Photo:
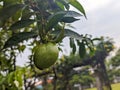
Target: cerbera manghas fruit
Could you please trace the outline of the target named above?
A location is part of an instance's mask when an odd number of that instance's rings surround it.
[[[55,63],[58,57],[59,51],[57,45],[53,43],[48,43],[46,44],[42,44],[38,45],[36,49],[35,48],[34,57],[34,63],[36,67],[42,70],[43,69],[49,68],[51,66]]]

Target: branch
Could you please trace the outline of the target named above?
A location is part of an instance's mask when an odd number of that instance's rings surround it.
[[[100,51],[98,52],[93,56],[89,58],[82,60],[84,61],[79,63],[73,64],[73,68],[83,66],[90,65],[94,66],[104,60],[105,60],[105,58],[109,55],[104,51]]]

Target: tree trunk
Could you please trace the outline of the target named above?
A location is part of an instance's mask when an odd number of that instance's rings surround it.
[[[96,69],[94,76],[95,74],[96,82],[97,90],[112,90],[109,79],[107,74],[106,67],[104,63],[104,61],[101,61],[97,66],[97,71]]]
[[[103,83],[99,72],[97,71],[96,70],[94,75],[95,75],[96,82],[97,90],[103,90]]]
[[[109,78],[108,77],[106,67],[104,62],[105,61],[101,62],[101,67],[103,71],[103,77],[104,79],[103,78],[104,82],[104,90],[112,90]]]
[[[55,78],[53,82],[53,90],[56,90],[57,86],[57,79]]]

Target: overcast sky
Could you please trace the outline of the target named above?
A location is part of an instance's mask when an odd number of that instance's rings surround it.
[[[80,33],[87,34],[85,33],[90,34],[94,36],[108,36],[112,38],[113,38],[116,43],[117,46],[120,46],[120,29],[119,31],[120,27],[120,1],[118,0],[79,0],[83,6],[86,11],[86,14],[88,19],[86,20],[85,18],[81,18],[81,20],[76,22],[73,24],[76,28],[76,31]]]
[[[119,31],[120,27],[120,1],[118,0],[78,0],[83,6],[86,12],[87,18],[88,18],[87,20],[83,17],[80,18],[82,19],[76,22],[72,24],[74,25],[73,26],[77,28],[74,30],[80,34],[90,34],[96,37],[104,36],[108,36],[114,39],[115,43],[115,44],[117,47],[120,46],[120,29]],[[17,63],[17,65],[21,65],[23,66],[28,59],[27,60],[27,55],[31,54],[30,53],[27,49],[24,54],[19,55]]]

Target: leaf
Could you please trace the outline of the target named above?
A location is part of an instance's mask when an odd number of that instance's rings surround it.
[[[63,3],[59,2],[60,1],[55,0],[56,4],[63,10],[64,10],[64,6]]]
[[[18,47],[19,52],[23,52],[25,50],[26,46],[24,45],[22,45]]]
[[[2,0],[0,1],[4,1],[4,6],[8,6],[14,4],[21,3],[21,0]]]
[[[64,30],[62,28],[60,32],[54,40],[54,42],[56,42],[57,43],[62,41],[64,37]]]
[[[19,20],[20,19],[22,14],[22,10],[18,10],[15,15],[12,16],[12,20],[15,22]]]
[[[66,13],[65,11],[60,11],[62,12],[58,12],[50,16],[48,21],[46,31],[48,31],[52,29],[55,25],[57,25],[58,22],[60,22],[62,18],[63,18]]]
[[[29,10],[29,6],[26,6],[22,11],[22,13],[21,20],[25,20],[30,18],[33,14],[34,16],[34,12],[31,12],[30,8]]]
[[[10,83],[12,83],[14,79],[14,72],[12,72],[8,74],[7,82]]]
[[[66,13],[64,17],[78,17],[83,16],[79,13],[74,11],[66,11]]]
[[[6,7],[3,7],[1,11],[0,12],[0,22],[5,21],[9,18],[13,16],[18,10],[22,9],[25,5],[23,4],[13,4],[15,5],[10,5]]]
[[[94,55],[95,51],[94,49],[94,45],[93,41],[89,38],[87,38],[83,41],[87,44],[86,45],[90,51],[90,55]]]
[[[70,38],[70,46],[72,49],[73,54],[75,54],[76,50],[76,46],[73,38]]]
[[[21,87],[23,83],[22,80],[22,75],[23,75],[22,71],[18,69],[17,71],[16,69],[15,76],[16,79],[19,83],[19,87]]]
[[[10,30],[15,30],[23,28],[29,26],[29,25],[34,23],[35,21],[36,20],[28,19],[26,20],[21,20],[13,24],[9,29]]]
[[[64,29],[64,37],[68,37],[73,38],[79,40],[83,39],[83,35],[78,34],[78,33],[73,31],[69,29]],[[56,30],[51,33],[52,34],[55,36],[59,35],[59,34],[61,30]]]
[[[80,20],[73,17],[65,17],[60,21],[66,23],[71,23],[75,21]]]
[[[68,3],[69,2],[67,2],[64,0],[56,0],[54,1],[58,2],[58,6],[62,8],[63,8],[64,11],[64,6],[68,11],[70,7]],[[60,4],[61,4],[61,5],[60,6]]]
[[[46,31],[49,31],[50,30],[58,24],[59,21],[60,23],[62,19],[66,17],[74,17],[80,16],[82,15],[74,11],[61,11],[59,12],[58,12],[50,16],[48,20]],[[72,22],[76,20],[75,18],[71,18],[73,20],[69,20],[69,23],[71,21]],[[69,18],[69,19],[70,19],[70,18]]]
[[[79,40],[81,40],[83,37],[83,35],[81,35],[76,32],[69,29],[65,29],[65,37],[68,37],[73,38]]]
[[[70,9],[70,7],[68,3],[64,3],[65,8],[68,10]]]
[[[83,13],[83,14],[86,18],[86,14],[84,9],[82,5],[76,0],[68,0],[71,5],[77,9],[82,13]]]
[[[70,38],[70,47],[72,48],[73,47],[74,39],[72,38]]]
[[[79,48],[79,54],[81,58],[85,58],[84,57],[86,53],[86,51],[85,44],[83,42],[82,40],[82,42],[78,42]]]
[[[5,77],[1,77],[3,78],[0,78],[1,79],[0,82],[0,86],[3,85],[4,82],[6,82],[6,78]]]
[[[74,42],[73,48],[72,51],[74,55],[76,51],[76,46]]]
[[[102,39],[100,38],[96,38],[92,39],[92,41],[100,41]]]
[[[34,32],[21,32],[23,33],[18,33],[9,38],[6,42],[4,46],[4,48],[5,48],[18,45],[18,43],[19,43],[30,38],[37,36],[38,35]]]

